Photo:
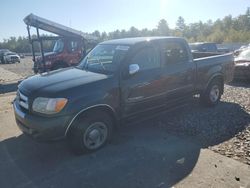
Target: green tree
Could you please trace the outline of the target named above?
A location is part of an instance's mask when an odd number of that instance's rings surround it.
[[[165,19],[161,19],[158,24],[157,29],[158,35],[164,36],[168,36],[170,34],[170,30],[167,22]]]
[[[186,27],[185,21],[183,17],[179,16],[177,21],[176,24],[176,29],[180,31],[181,32],[185,32],[183,31],[187,28]]]

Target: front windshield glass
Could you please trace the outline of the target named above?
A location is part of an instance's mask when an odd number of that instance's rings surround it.
[[[113,73],[116,69],[120,62],[122,61],[126,54],[129,48],[129,46],[121,45],[103,44],[99,44],[101,45],[98,45],[91,51],[89,53],[82,61],[79,66],[80,68],[95,72],[108,73]]]
[[[54,52],[58,53],[62,52],[64,47],[64,43],[62,39],[58,39],[60,40],[57,40],[54,46],[53,51]]]

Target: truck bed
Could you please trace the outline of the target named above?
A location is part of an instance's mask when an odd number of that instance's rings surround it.
[[[197,88],[200,90],[205,89],[203,88],[207,85],[203,83],[208,83],[209,80],[214,73],[223,75],[224,84],[225,83],[231,82],[233,78],[234,68],[234,58],[232,53],[226,53],[228,54],[216,55],[212,55],[208,57],[197,58],[193,60],[196,64],[197,68]]]

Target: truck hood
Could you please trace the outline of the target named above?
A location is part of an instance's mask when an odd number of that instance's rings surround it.
[[[68,68],[66,69],[61,69],[54,71],[44,73],[30,77],[22,81],[18,87],[21,92],[28,96],[31,94],[39,93],[40,94],[46,93],[50,95],[54,93],[58,94],[61,91],[65,90],[78,86],[106,79],[110,76],[98,73],[95,73],[76,68]]]

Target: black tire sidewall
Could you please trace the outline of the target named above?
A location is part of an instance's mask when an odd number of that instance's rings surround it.
[[[92,112],[94,113],[89,113],[80,118],[73,123],[72,126],[69,131],[68,137],[71,147],[76,154],[88,153],[89,152],[95,151],[101,148],[102,147],[111,139],[113,130],[113,124],[112,120],[106,113],[98,112]],[[102,145],[97,148],[93,149],[89,149],[89,148],[85,146],[84,141],[84,134],[85,132],[91,124],[95,123],[96,122],[102,122],[107,126],[108,134],[106,139]]]
[[[221,82],[217,80],[215,80],[210,83],[205,91],[201,96],[201,102],[206,106],[213,106],[217,105],[221,98],[222,92],[222,87],[223,87]],[[217,100],[213,102],[212,100],[211,102],[210,95],[211,90],[215,85],[217,85],[219,89],[219,96]]]

